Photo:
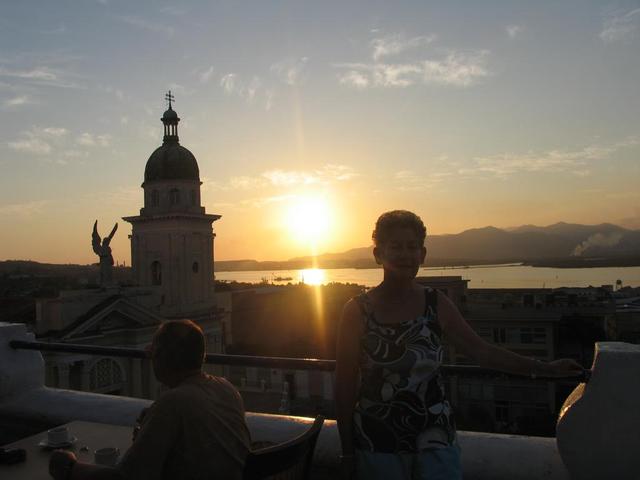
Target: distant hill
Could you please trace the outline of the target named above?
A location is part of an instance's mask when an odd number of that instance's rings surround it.
[[[626,229],[612,224],[588,225],[572,224],[560,222],[549,226],[525,225],[509,229],[501,229],[491,226],[467,230],[457,234],[427,236],[427,265],[434,266],[519,262],[549,266],[594,266],[640,264],[640,231]],[[308,268],[314,265],[324,268],[372,268],[377,267],[372,257],[372,246],[353,249],[339,253],[328,253],[315,257],[299,257],[280,262],[261,262],[250,260],[216,262],[216,270],[266,270]]]
[[[640,265],[640,230],[631,230],[607,223],[596,225],[571,224],[562,222],[547,226],[525,225],[508,229],[500,229],[491,226],[467,230],[457,234],[439,235],[429,235],[426,241],[428,266],[448,266],[521,262],[533,265],[565,267],[620,266]],[[265,270],[270,271],[310,268],[377,268],[372,253],[372,246],[367,246],[336,253],[326,253],[316,257],[300,257],[277,261],[257,261],[252,259],[215,261],[215,271]],[[11,260],[0,262],[0,280],[7,281],[30,277],[59,277],[80,278],[83,284],[96,283],[99,272],[96,265],[67,265],[45,264],[29,261]],[[129,281],[130,267],[115,268],[115,275],[124,282]]]

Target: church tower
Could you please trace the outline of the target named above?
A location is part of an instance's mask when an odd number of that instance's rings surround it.
[[[220,215],[206,214],[201,202],[199,168],[195,157],[189,150],[179,144],[178,129],[179,117],[172,107],[173,97],[170,92],[166,95],[169,105],[161,119],[164,126],[164,143],[152,153],[146,164],[142,187],[144,191],[144,205],[138,216],[122,217],[132,225],[131,243],[132,269],[134,283],[140,286],[154,288],[158,294],[158,312],[167,317],[180,317],[206,315],[215,306],[213,261],[214,243],[213,222],[219,219]]]

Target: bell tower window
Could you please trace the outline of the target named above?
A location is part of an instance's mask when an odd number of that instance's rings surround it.
[[[190,195],[191,193],[191,205],[194,206],[196,205],[196,194],[195,190],[191,190]]]
[[[159,204],[159,193],[157,190],[153,190],[151,193],[151,206],[153,207],[157,207]]]
[[[180,202],[180,191],[177,189],[173,189],[169,191],[170,205],[178,205]]]
[[[151,281],[152,285],[161,285],[162,283],[162,270],[160,262],[156,261],[154,261],[151,265]]]

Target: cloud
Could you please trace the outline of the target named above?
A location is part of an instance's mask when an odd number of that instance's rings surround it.
[[[490,53],[487,50],[467,53],[461,52],[451,52],[445,59],[436,61],[428,60],[424,62],[424,82],[447,85],[464,86],[470,86],[480,79],[489,76],[489,72],[486,67],[486,59]]]
[[[436,60],[425,60],[419,63],[405,64],[387,64],[383,63],[369,64],[358,63],[338,64],[337,67],[347,70],[344,74],[339,75],[339,83],[362,89],[370,86],[381,87],[406,87],[419,84],[424,85],[444,85],[466,87],[475,84],[480,79],[491,75],[486,66],[488,51],[468,52],[452,52],[442,59]]]
[[[15,97],[8,99],[4,102],[4,107],[19,107],[25,105],[32,104],[36,103],[27,95],[20,95]]]
[[[65,136],[68,132],[65,128],[53,127],[46,127],[44,128],[35,127],[22,133],[22,138],[17,140],[8,142],[8,146],[13,150],[24,153],[42,156],[50,155],[53,150],[51,143],[59,143],[59,139]]]
[[[354,87],[358,89],[364,89],[368,87],[371,83],[368,75],[357,70],[350,70],[345,73],[338,76],[339,81],[341,84],[348,85]]]
[[[280,80],[286,84],[292,86],[298,84],[301,80],[308,61],[308,57],[302,57],[298,59],[286,59],[274,64],[270,67],[271,72],[275,73]]]
[[[27,69],[8,69],[4,67],[0,67],[0,77],[14,78],[26,81],[38,85],[62,88],[84,88],[84,87],[66,78],[72,74],[47,67],[35,67]]]
[[[209,82],[213,76],[214,70],[214,68],[215,67],[211,66],[205,70],[198,75],[200,83],[209,83]]]
[[[279,169],[263,172],[262,177],[267,178],[273,186],[280,187],[317,184],[328,184],[350,180],[357,176],[353,169],[349,166],[332,164],[325,164],[322,168],[307,172],[305,171],[288,171]]]
[[[335,183],[349,181],[359,175],[350,167],[345,165],[327,164],[318,169],[310,171],[285,170],[279,169],[269,170],[262,173],[257,176],[239,176],[231,177],[226,183],[221,183],[207,179],[203,179],[203,183],[205,191],[255,190],[263,188],[274,187],[280,188],[293,187],[304,185],[326,185]]]
[[[380,87],[403,88],[415,85],[439,85],[465,87],[472,85],[491,74],[487,66],[489,50],[472,50],[468,51],[447,49],[438,49],[439,55],[435,51],[426,58],[421,48],[432,44],[436,39],[436,35],[414,37],[406,40],[402,35],[392,35],[371,40],[372,57],[373,61],[334,64],[334,67],[340,70],[337,77],[340,84],[363,90],[372,87]],[[412,51],[414,59],[406,58],[401,61],[389,61],[389,57]],[[413,51],[419,48],[417,56]]]
[[[80,135],[76,138],[76,143],[79,145],[89,147],[105,147],[109,146],[111,140],[111,136],[107,134],[98,135],[85,132]]]
[[[253,103],[258,96],[261,96],[265,98],[265,106],[269,106],[267,109],[271,108],[273,101],[273,96],[269,91],[264,89],[261,80],[258,76],[253,76],[249,82],[241,80],[235,73],[229,73],[221,77],[220,84],[226,94],[232,96],[236,96],[243,99],[248,103]]]
[[[49,202],[47,201],[30,201],[30,202],[0,205],[0,216],[27,217],[43,213],[45,208]]]
[[[169,38],[173,37],[175,33],[175,29],[173,27],[154,22],[152,22],[142,18],[133,16],[126,16],[122,17],[122,21],[128,24],[137,28],[155,33],[159,33],[164,35]]]
[[[51,153],[52,149],[50,144],[38,138],[27,138],[22,140],[12,141],[8,142],[8,146],[12,149],[19,152],[37,155],[47,155]]]
[[[373,39],[371,42],[372,54],[372,58],[377,61],[386,56],[397,55],[408,50],[429,45],[436,40],[436,35],[423,36],[419,36],[407,39],[402,34],[394,34],[386,37]]]
[[[566,172],[582,176],[591,174],[586,166],[589,162],[602,160],[606,159],[619,150],[640,144],[639,140],[634,137],[630,137],[625,140],[608,145],[591,145],[575,150],[552,150],[544,152],[510,153],[474,158],[472,167],[458,169],[458,173],[462,175],[471,175],[484,174],[504,178],[522,172]]]
[[[239,176],[237,177],[232,177],[229,181],[228,185],[229,189],[236,190],[251,190],[262,187],[266,184],[263,179],[247,176]]]
[[[599,36],[604,42],[609,43],[618,41],[635,36],[640,24],[640,8],[639,8],[623,14],[611,16],[604,21],[603,28],[599,35]]]
[[[523,29],[523,27],[518,25],[508,25],[505,29],[507,33],[510,38],[515,38],[522,33]]]
[[[447,178],[452,176],[453,172],[432,172],[427,175],[422,175],[410,170],[402,170],[395,173],[393,179],[399,190],[406,191],[422,191],[432,189],[443,182]]]

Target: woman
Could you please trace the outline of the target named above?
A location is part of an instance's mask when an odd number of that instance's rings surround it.
[[[384,268],[384,279],[380,285],[351,300],[345,305],[338,336],[336,376],[336,411],[343,451],[342,460],[343,478],[350,478],[355,474],[358,479],[462,479],[459,450],[453,415],[445,395],[439,370],[442,360],[441,336],[445,336],[458,352],[475,360],[480,366],[512,373],[530,375],[564,376],[582,373],[582,367],[574,360],[564,359],[546,363],[519,355],[483,341],[466,322],[458,310],[445,294],[423,287],[414,280],[426,254],[425,242],[426,230],[420,218],[412,212],[398,210],[385,213],[377,220],[373,235],[375,260]]]

